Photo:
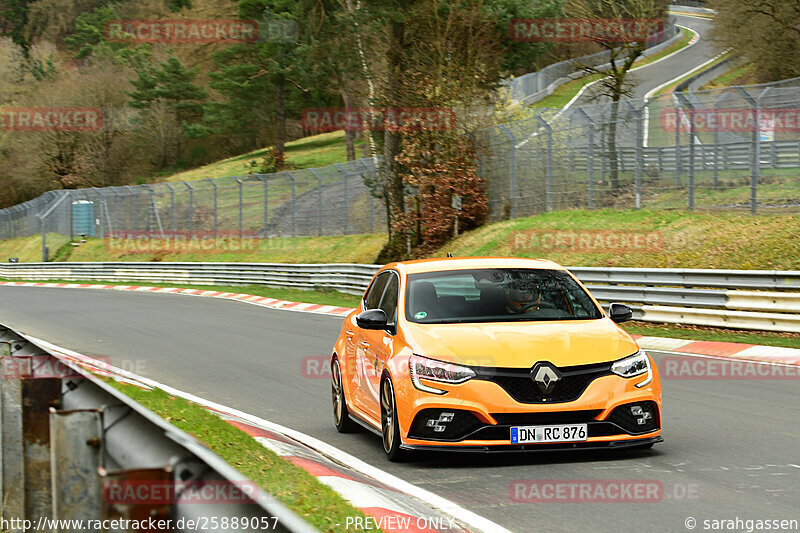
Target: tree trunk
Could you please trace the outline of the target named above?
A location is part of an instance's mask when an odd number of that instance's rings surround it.
[[[346,154],[347,161],[352,161],[356,159],[355,154],[355,131],[349,128],[345,128]],[[350,110],[352,105],[352,101],[346,89],[341,89],[340,91],[346,111]]]
[[[284,157],[286,138],[286,125],[287,121],[286,112],[286,87],[285,82],[282,78],[277,85],[277,96],[276,109],[277,127],[275,149],[276,155],[276,159],[280,162],[284,161]]]
[[[398,234],[400,219],[405,211],[404,188],[396,158],[402,151],[402,136],[398,133],[387,129],[384,133],[384,156],[383,165],[384,191],[387,201],[387,219],[389,235],[389,245],[392,249],[397,245],[402,254],[402,234]],[[389,26],[389,40],[387,48],[387,56],[388,78],[386,91],[388,107],[399,107],[402,101],[400,82],[403,72],[404,23],[400,21],[390,21]]]

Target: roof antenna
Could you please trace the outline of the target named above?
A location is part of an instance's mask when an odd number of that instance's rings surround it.
[[[447,258],[451,258],[453,257],[451,252],[447,252],[446,258],[447,256]]]

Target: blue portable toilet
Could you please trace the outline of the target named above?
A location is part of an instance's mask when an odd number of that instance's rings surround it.
[[[72,202],[72,235],[85,235],[89,237],[94,237],[94,202],[85,200],[81,200]]]

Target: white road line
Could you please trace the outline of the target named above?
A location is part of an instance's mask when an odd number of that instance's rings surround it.
[[[287,436],[354,470],[370,477],[398,491],[422,500],[459,521],[480,531],[495,533],[511,533],[509,530],[438,495],[410,483],[365,462],[325,442],[303,433],[292,429],[194,395],[116,367],[110,367],[114,372],[123,377],[136,380],[150,387],[160,389],[171,395],[179,397],[201,406],[228,414],[255,425]],[[92,358],[34,337],[24,335],[34,342],[53,351],[82,360],[92,360]]]
[[[649,139],[649,100],[655,93],[685,77],[689,76],[704,68],[732,50],[729,48],[688,72],[680,75],[662,84],[645,94],[644,99],[644,124],[648,126],[644,128],[643,137],[643,146],[647,148]]]

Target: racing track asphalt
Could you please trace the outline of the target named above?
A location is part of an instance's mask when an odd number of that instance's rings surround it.
[[[699,34],[700,40],[694,46],[671,57],[644,67],[630,73],[630,81],[633,86],[631,98],[642,100],[649,91],[684,73],[688,72],[715,56],[719,51],[715,49],[710,39],[710,34],[712,27],[712,22],[706,19],[680,15],[676,15],[676,23],[693,29]],[[585,105],[593,103],[594,92],[593,87],[600,88],[596,83],[595,86],[589,88],[573,105]]]
[[[328,354],[341,324],[341,318],[271,309],[212,298],[75,289],[0,287],[0,322],[83,354],[108,356],[115,365],[209,399],[310,434],[391,473],[449,499],[514,531],[687,531],[683,521],[690,516],[701,522],[705,519],[800,519],[800,453],[800,402],[797,395],[797,380],[741,381],[664,380],[664,442],[647,451],[547,453],[502,456],[425,454],[408,463],[394,464],[384,459],[379,439],[371,434],[339,435],[333,428],[328,379],[308,379],[301,374],[301,358]],[[514,503],[509,496],[509,484],[520,479],[653,479],[663,483],[665,499],[651,503]]]

